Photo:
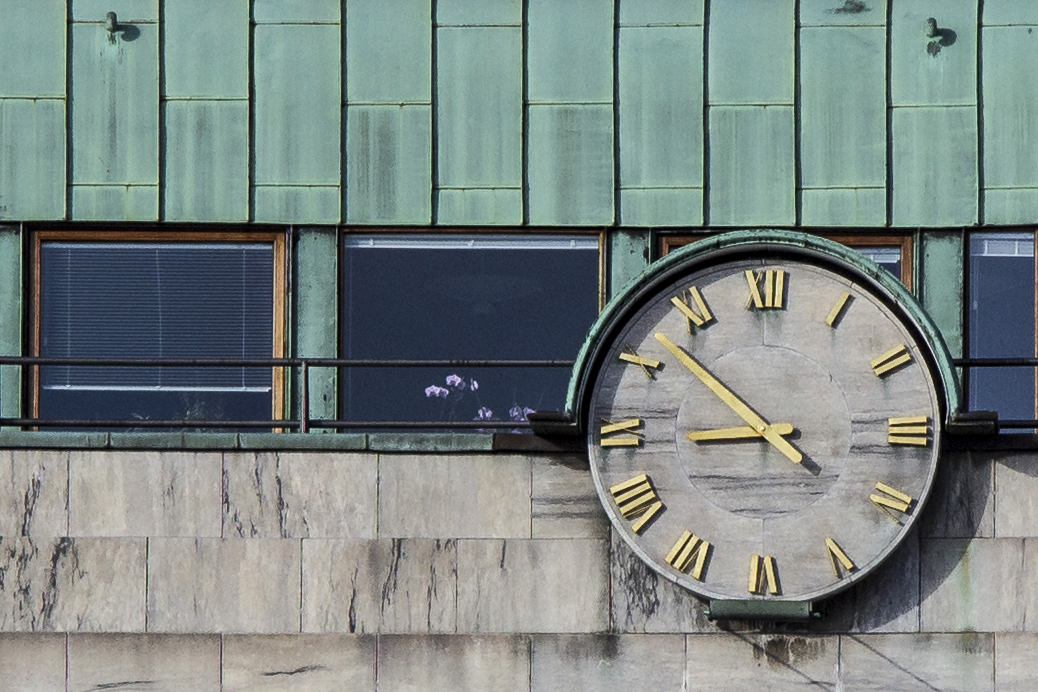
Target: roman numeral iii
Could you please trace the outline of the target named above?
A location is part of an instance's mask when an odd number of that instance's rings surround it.
[[[907,417],[893,417],[888,419],[888,430],[887,443],[894,445],[906,445],[927,446],[929,442],[930,428],[930,422],[928,416],[911,416]]]
[[[694,565],[690,574],[694,579],[702,580],[702,573],[711,544],[688,531],[685,530],[666,556],[665,561],[679,571],[685,572],[689,566]]]
[[[672,297],[669,301],[687,318],[687,328],[689,333],[693,333],[693,327],[704,328],[714,322],[714,318],[697,287],[691,286],[679,295]]]
[[[624,421],[612,423],[606,420],[600,430],[600,446],[605,447],[641,446],[642,434],[638,430],[642,424],[641,419],[630,419]]]
[[[639,518],[632,525],[632,530],[636,533],[640,532],[656,514],[662,510],[663,506],[652,486],[651,481],[646,474],[641,474],[611,487],[610,492],[616,502],[622,517],[626,519]]]
[[[758,271],[746,270],[745,274],[750,292],[747,307],[751,306],[756,309],[784,309],[785,270],[778,270],[768,269]]]

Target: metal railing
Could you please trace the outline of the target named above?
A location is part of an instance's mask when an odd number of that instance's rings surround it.
[[[963,396],[968,405],[970,393],[970,375],[973,368],[1038,367],[1038,358],[1024,357],[1001,357],[999,358],[956,358],[952,360],[953,364],[962,370]],[[998,428],[1015,429],[1038,429],[1038,418],[1026,419],[1004,419],[998,418]]]
[[[543,368],[547,367],[572,368],[574,360],[538,359],[356,359],[291,357],[287,358],[111,358],[0,356],[0,366],[20,366],[19,369],[53,366],[126,367],[259,367],[293,371],[294,377],[282,378],[283,383],[298,382],[297,386],[291,389],[298,418],[272,418],[260,420],[144,419],[120,420],[86,418],[82,419],[63,419],[17,416],[0,418],[0,426],[41,429],[50,428],[78,428],[241,429],[294,430],[304,434],[313,429],[347,429],[380,430],[529,429],[529,422],[512,420],[386,421],[360,421],[336,419],[315,419],[310,416],[310,370],[314,368]],[[21,411],[22,401],[10,404],[0,400],[0,411],[15,409]],[[4,389],[0,381],[0,397]]]

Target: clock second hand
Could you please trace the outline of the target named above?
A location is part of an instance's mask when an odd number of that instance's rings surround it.
[[[741,418],[791,461],[799,464],[802,460],[802,454],[788,442],[779,433],[729,389],[722,384],[707,370],[684,351],[668,339],[664,334],[657,332],[654,336],[660,343]]]

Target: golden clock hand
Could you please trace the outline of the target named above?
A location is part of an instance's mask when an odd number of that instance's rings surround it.
[[[736,395],[722,384],[700,364],[661,333],[655,333],[655,338],[731,409],[749,425],[756,430],[778,450],[795,463],[801,463],[802,454],[773,429],[771,429],[767,422],[757,414]]]
[[[698,442],[703,441],[728,440],[760,438],[764,436],[761,432],[749,426],[740,426],[725,428],[692,431],[687,434],[689,440]],[[794,427],[789,423],[778,423],[767,426],[780,435],[787,435],[792,433]]]

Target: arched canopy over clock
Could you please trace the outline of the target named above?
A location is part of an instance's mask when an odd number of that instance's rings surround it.
[[[844,246],[795,232],[755,231],[724,234],[687,246],[658,262],[605,308],[579,357],[570,388],[570,406],[586,437],[595,486],[616,530],[640,558],[665,577],[707,599],[713,616],[805,617],[814,603],[858,582],[892,553],[917,519],[935,478],[944,426],[958,406],[958,388],[947,350],[935,326],[912,296],[886,272]]]

